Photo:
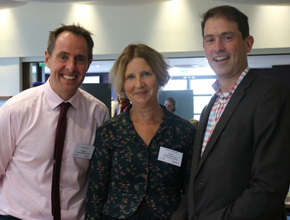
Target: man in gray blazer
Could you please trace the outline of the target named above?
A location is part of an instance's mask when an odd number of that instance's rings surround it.
[[[249,34],[248,17],[232,6],[220,6],[211,9],[204,14],[202,24],[203,45],[208,62],[216,74],[218,79],[213,86],[215,93],[210,102],[205,108],[201,116],[198,131],[196,135],[189,187],[180,206],[171,219],[176,220],[278,220],[286,219],[284,200],[288,191],[290,176],[290,89],[283,84],[270,79],[258,76],[248,66],[247,55],[251,50],[254,40]]]

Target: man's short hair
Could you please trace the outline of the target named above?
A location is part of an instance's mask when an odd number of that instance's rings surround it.
[[[245,40],[249,35],[249,30],[248,17],[240,11],[234,7],[226,5],[222,6],[218,6],[210,9],[202,15],[202,19],[203,19],[201,23],[202,31],[202,35],[204,38],[204,29],[206,21],[210,18],[216,17],[220,17],[225,18],[230,21],[233,21],[237,23],[238,29],[241,32],[243,40]]]
[[[93,51],[94,43],[91,36],[93,34],[87,30],[79,25],[63,25],[62,23],[62,26],[54,30],[49,32],[49,37],[47,47],[48,54],[51,56],[55,46],[55,42],[59,34],[65,31],[67,31],[72,33],[76,35],[83,36],[86,40],[88,47],[88,60],[91,60],[93,56]]]

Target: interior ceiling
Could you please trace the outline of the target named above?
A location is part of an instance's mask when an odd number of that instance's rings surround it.
[[[1,9],[12,8],[17,7],[27,4],[27,2],[22,2],[7,0],[0,0],[0,11]]]
[[[127,3],[133,4],[143,2],[143,3],[154,2],[171,1],[169,0],[0,0],[0,5],[5,2],[10,2],[13,4],[14,4],[13,2],[26,2],[24,3],[33,2],[41,2],[60,3],[98,3],[115,4],[120,4],[124,3],[129,4]]]
[[[74,2],[83,3],[97,3],[95,2],[110,4],[134,3],[139,2],[151,2],[170,1],[168,0],[0,0],[0,9],[3,8],[2,6],[5,6],[5,8],[13,7],[20,6],[22,6],[18,4],[17,6],[17,3],[22,2],[26,2],[24,3],[31,2],[43,2],[64,3]],[[290,5],[290,1],[288,0],[214,0],[212,1],[225,2],[231,3],[246,4],[253,4],[272,5]]]
[[[3,2],[11,2],[13,5],[13,1],[14,3],[17,2],[27,2],[25,3],[32,2],[46,2],[61,3],[66,3],[81,2],[92,2],[97,0],[0,0],[0,5]]]
[[[89,4],[102,3],[111,4],[113,5],[118,4],[118,5],[134,3],[134,4],[139,3],[152,2],[171,1],[169,0],[0,0],[0,9],[10,8],[14,7],[18,7],[26,4],[30,2],[40,2],[63,3],[85,3]],[[273,65],[290,65],[290,55],[267,55],[263,56],[249,56],[249,66],[253,68],[269,68]],[[184,68],[209,67],[207,60],[204,58],[178,58],[174,59],[169,59],[171,66],[179,68]],[[290,0],[212,0],[219,2],[225,2],[243,4],[250,4],[273,5],[290,5]],[[114,61],[94,61],[92,67],[97,69],[94,71],[101,72],[108,72],[113,65]]]

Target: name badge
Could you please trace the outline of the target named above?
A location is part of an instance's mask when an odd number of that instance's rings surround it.
[[[73,154],[73,157],[77,158],[90,159],[91,159],[93,152],[95,147],[93,146],[78,144],[77,144]]]
[[[183,153],[170,149],[160,146],[159,154],[158,156],[158,160],[161,161],[174,165],[180,167],[181,165],[183,154]]]

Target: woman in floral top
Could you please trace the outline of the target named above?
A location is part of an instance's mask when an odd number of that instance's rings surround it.
[[[85,219],[96,220],[114,220],[118,219],[137,220],[167,220],[177,208],[181,200],[182,195],[187,187],[189,178],[193,144],[196,131],[189,121],[181,118],[166,110],[164,106],[158,104],[157,94],[160,86],[164,86],[169,81],[168,66],[161,54],[144,44],[131,44],[126,48],[116,61],[109,75],[110,79],[117,93],[125,92],[132,104],[124,112],[105,123],[98,131],[95,143],[95,151],[91,161],[91,167],[90,180],[87,194],[86,213]]]

